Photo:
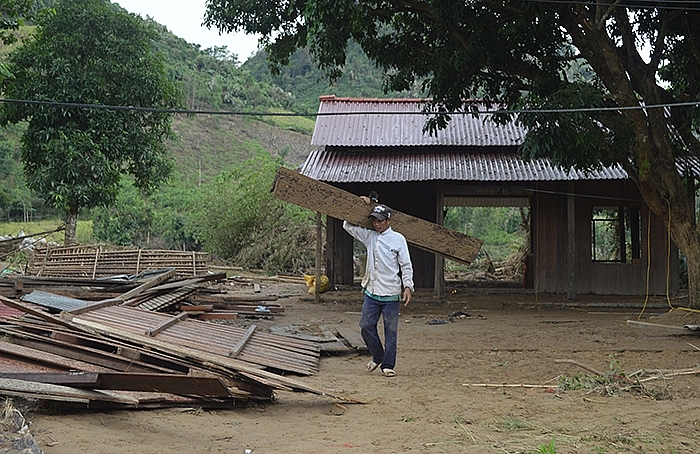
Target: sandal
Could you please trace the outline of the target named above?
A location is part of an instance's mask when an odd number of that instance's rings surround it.
[[[382,369],[382,374],[386,377],[394,377],[396,376],[396,372],[392,369],[388,369],[388,368],[386,369]]]
[[[366,369],[367,372],[372,372],[380,365],[372,360],[370,360],[366,365],[365,369]]]

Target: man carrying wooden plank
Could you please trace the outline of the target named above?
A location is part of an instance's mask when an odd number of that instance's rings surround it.
[[[367,260],[365,273],[362,283],[364,298],[360,323],[362,337],[373,357],[366,365],[367,372],[372,372],[380,366],[384,376],[393,378],[396,374],[394,370],[396,361],[399,308],[399,301],[403,300],[406,307],[411,300],[414,289],[413,276],[413,269],[407,244],[405,237],[391,228],[391,209],[384,205],[376,205],[368,217],[372,220],[373,229],[354,225],[345,220],[342,227],[351,235],[364,244],[367,250]],[[385,344],[383,346],[377,328],[380,317],[383,317]],[[360,197],[368,206],[371,201],[367,196]]]

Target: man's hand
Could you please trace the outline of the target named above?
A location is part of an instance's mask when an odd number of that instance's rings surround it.
[[[406,287],[404,290],[403,295],[404,306],[408,306],[412,298],[412,293],[410,288]]]
[[[364,204],[370,205],[371,201],[369,197],[365,196],[360,196],[360,198],[366,203]]]

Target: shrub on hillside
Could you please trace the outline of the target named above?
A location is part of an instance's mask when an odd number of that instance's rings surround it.
[[[262,269],[271,272],[302,272],[315,262],[315,229],[312,212],[281,202],[273,197],[271,191],[277,168],[283,163],[262,152],[256,156],[219,175],[215,180],[202,188],[201,196],[193,208],[198,238],[208,251],[237,266]]]

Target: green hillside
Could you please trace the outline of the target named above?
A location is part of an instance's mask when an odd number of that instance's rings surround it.
[[[279,87],[293,96],[293,105],[298,111],[311,112],[316,112],[319,104],[318,98],[322,95],[333,94],[343,97],[422,97],[419,89],[409,92],[383,92],[384,77],[381,71],[371,63],[358,45],[351,42],[349,46],[343,75],[335,82],[331,84],[321,71],[315,67],[308,49],[297,51],[290,59],[290,65],[282,69],[279,75],[271,75],[265,52],[259,52],[244,63],[242,69],[249,71],[256,80]]]

